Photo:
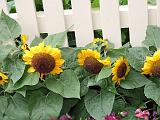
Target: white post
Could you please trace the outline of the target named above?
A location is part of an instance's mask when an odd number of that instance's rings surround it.
[[[131,0],[127,1],[129,2],[129,10],[128,14],[129,18],[129,23],[130,37],[130,41],[132,46],[141,46],[142,41],[145,40],[147,26],[148,24],[148,13],[147,0]]]
[[[49,34],[53,34],[65,31],[65,27],[64,14],[63,5],[62,0],[43,0],[43,4],[45,17],[47,30]],[[64,46],[68,46],[68,43],[67,38]]]
[[[73,17],[75,31],[76,39],[77,46],[83,46],[91,42],[94,38],[93,28],[92,23],[91,6],[91,1],[89,0],[72,0]]]
[[[118,48],[122,46],[121,39],[121,32],[120,23],[119,6],[119,1],[117,0],[100,0],[100,8],[101,16],[102,26],[103,38],[106,39],[110,39],[108,40],[114,43],[116,48]]]
[[[15,0],[16,8],[18,16],[18,20],[21,26],[22,26],[22,30],[24,31],[21,31],[29,36],[29,40],[28,43],[31,43],[31,39],[32,41],[35,36],[39,36],[39,32],[37,20],[35,5],[34,0]]]
[[[7,1],[5,0],[0,0],[0,13],[2,9],[6,14],[8,14],[7,3]]]
[[[157,2],[157,26],[159,26],[160,28],[160,0],[155,1]]]

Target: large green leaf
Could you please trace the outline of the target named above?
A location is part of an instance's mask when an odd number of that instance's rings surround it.
[[[113,70],[109,67],[103,67],[99,74],[98,73],[97,81],[101,80],[105,78],[107,78],[111,75],[112,71]]]
[[[1,49],[0,56],[0,62],[3,62],[7,57],[11,51],[12,50],[15,48],[15,43],[12,41],[7,41],[5,42],[0,42],[0,51]]]
[[[8,106],[8,98],[4,96],[1,96],[0,99],[0,113],[4,115],[5,112]]]
[[[119,58],[121,56],[127,56],[128,52],[128,48],[124,47],[125,48],[114,49],[110,51],[108,51],[107,55],[110,57],[112,62],[116,61],[118,57]]]
[[[61,115],[65,114],[70,112],[70,108],[71,110],[79,101],[79,99],[67,99],[69,98],[63,100],[63,107],[61,111]]]
[[[110,87],[111,86],[109,86],[105,88],[100,91],[100,94],[99,94],[95,91],[89,91],[87,95],[85,97],[85,105],[89,114],[92,116],[97,120],[103,120],[105,115],[110,114],[112,110],[113,105],[115,97],[115,93],[109,91]]]
[[[7,120],[29,120],[29,117],[28,104],[26,100],[23,96],[19,94],[15,94],[12,98],[12,96],[10,96],[9,103],[8,107],[5,113],[6,116],[5,117],[9,119]]]
[[[56,93],[61,95],[66,98],[80,98],[80,83],[75,73],[73,72],[75,71],[70,70],[66,70],[62,73],[61,78],[62,79],[58,79],[50,78],[46,79],[45,83],[48,89]]]
[[[23,61],[19,59],[13,60],[7,59],[5,62],[5,64],[7,72],[9,72],[10,80],[11,78],[14,84],[22,77],[22,76],[24,72],[26,64],[25,66],[24,62],[21,62]]]
[[[43,43],[43,39],[39,38],[40,37],[35,37],[35,39],[31,42],[30,47],[33,47],[39,45],[42,41]]]
[[[45,96],[39,96],[38,100],[37,98],[34,105],[33,103],[33,108],[31,114],[31,120],[48,120],[52,117],[55,116],[53,117],[58,117],[62,108],[63,102],[63,98],[59,95],[53,93],[49,93]]]
[[[84,101],[84,100],[83,96],[82,99],[77,103],[79,104],[75,104],[77,105],[73,108],[71,115],[75,117],[73,118],[76,118],[76,120],[82,120],[80,119],[85,120],[89,115],[86,109]]]
[[[160,86],[152,82],[149,83],[145,86],[144,91],[146,97],[152,99],[160,106],[160,92],[159,94],[160,90]],[[159,80],[159,79],[158,78],[158,80]]]
[[[88,78],[86,78],[82,80],[80,84],[80,96],[84,96],[86,93],[87,95],[87,93],[89,89],[87,86],[88,84]]]
[[[102,80],[97,81],[98,76],[87,76],[86,79],[88,79],[88,86],[87,84],[88,88],[90,86],[96,86],[101,84],[102,82]]]
[[[146,34],[146,37],[144,41],[143,40],[143,44],[147,46],[147,47],[152,46],[154,46],[158,49],[160,49],[160,28],[156,26],[150,25],[152,26],[148,26]]]
[[[143,69],[144,62],[146,58],[147,55],[149,55],[149,52],[147,48],[143,47],[132,47],[134,48],[130,48],[129,51],[128,56],[127,54],[129,62],[129,63],[132,67],[138,71],[141,71],[142,67]]]
[[[18,82],[14,84],[12,80],[10,80],[7,87],[5,91],[7,91],[7,92],[16,90],[28,85],[31,86],[38,84],[39,80],[39,73],[34,72],[36,73],[28,73],[26,70],[22,77]]]
[[[21,28],[19,24],[14,20],[8,16],[2,11],[0,17],[0,41],[13,40],[19,36],[21,32]]]
[[[14,86],[14,88],[19,89],[23,87],[24,86],[28,85],[32,86],[38,84],[39,80],[39,73],[35,72],[36,73],[28,73],[26,70],[22,77]]]
[[[51,45],[53,47],[62,47],[64,45],[65,39],[67,35],[67,31],[66,31],[52,35],[49,35],[48,37],[44,39],[45,45]]]
[[[125,80],[122,80],[121,84],[119,85],[123,88],[128,89],[132,89],[141,87],[149,83],[150,82],[145,76],[134,70],[131,70]]]

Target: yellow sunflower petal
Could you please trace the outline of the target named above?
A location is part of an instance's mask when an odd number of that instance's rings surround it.
[[[21,35],[22,44],[25,45],[27,40],[28,40],[28,36],[26,34],[22,34],[24,35]]]
[[[60,68],[58,67],[57,67],[56,68],[55,67],[51,73],[51,74],[55,75],[56,74],[60,74],[60,73],[64,71]]]
[[[29,73],[35,72],[35,69],[32,67],[31,66],[28,70]]]
[[[99,62],[100,62],[105,66],[111,66],[110,56],[109,58],[108,56],[107,58],[103,60],[99,60]]]

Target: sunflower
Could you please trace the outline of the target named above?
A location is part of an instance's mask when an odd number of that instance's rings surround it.
[[[95,50],[88,49],[86,50],[81,50],[80,54],[79,52],[78,55],[78,59],[79,65],[83,66],[86,70],[87,71],[93,74],[96,74],[100,72],[104,65],[105,66],[110,66],[111,64],[110,59],[109,57],[103,60],[101,60],[100,53]]]
[[[113,75],[112,79],[118,86],[120,84],[121,80],[125,79],[125,78],[128,74],[130,70],[129,64],[127,60],[128,59],[126,59],[122,57],[121,57],[114,63],[114,67],[112,69],[112,75]]]
[[[57,48],[53,48],[50,46],[45,46],[44,43],[40,43],[38,46],[32,47],[31,46],[30,50],[25,50],[25,54],[23,55],[23,59],[25,62],[25,64],[30,65],[30,68],[28,70],[29,73],[34,72],[39,72],[42,76],[50,73],[54,75],[57,74],[59,74],[64,71],[60,68],[64,62],[64,59],[61,59],[61,51]]]
[[[148,75],[160,77],[160,50],[159,50],[157,51],[156,51],[152,57],[148,56],[146,58],[146,62],[145,60],[144,67],[142,69],[143,73],[142,71],[142,74]]]
[[[104,39],[100,38],[97,38],[93,40],[93,44],[95,44],[99,46],[104,46],[105,50],[109,49],[108,48],[108,41]]]
[[[9,81],[7,81],[8,77],[6,75],[1,72],[0,73],[0,85],[2,85],[7,82]]]
[[[28,48],[28,46],[26,42],[28,40],[28,36],[24,34],[22,35],[21,36],[22,45],[21,48],[23,50],[27,50]]]

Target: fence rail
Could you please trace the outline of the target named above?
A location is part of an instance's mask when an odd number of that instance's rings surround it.
[[[7,4],[6,0],[0,0],[0,10],[2,9],[21,24],[23,32],[29,35],[30,40],[37,36],[41,33],[45,33],[54,34],[63,31],[73,25],[72,31],[75,31],[76,40],[77,46],[82,46],[92,41],[94,37],[94,30],[101,29],[103,34],[103,38],[107,38],[114,43],[116,47],[120,47],[122,43],[121,42],[121,28],[129,28],[130,41],[133,46],[141,46],[141,42],[145,39],[147,25],[156,25],[160,26],[160,0],[157,0],[157,5],[153,6],[147,5],[147,0],[128,0],[128,6],[119,6],[118,0],[100,0],[100,9],[91,9],[91,4],[90,0],[71,0],[72,4],[72,9],[68,10],[63,10],[63,5],[62,0],[43,0],[44,11],[40,12],[36,12],[34,0],[15,0],[16,7],[17,13],[9,14],[7,8]],[[67,39],[65,46],[67,46]]]

